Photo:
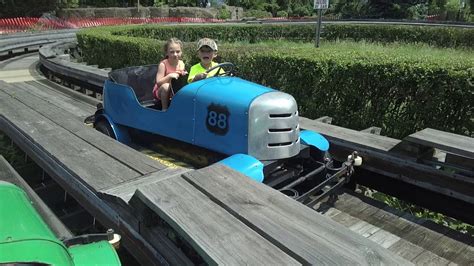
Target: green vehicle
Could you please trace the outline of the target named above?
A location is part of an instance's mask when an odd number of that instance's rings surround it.
[[[101,239],[97,237],[86,237],[86,239],[100,241],[83,244],[77,240],[85,238],[80,237],[62,241],[57,238],[49,227],[43,220],[36,210],[31,204],[25,192],[17,186],[7,182],[0,181],[0,264],[34,264],[39,265],[43,264],[52,265],[121,265],[118,255],[112,245],[107,241],[103,234]]]

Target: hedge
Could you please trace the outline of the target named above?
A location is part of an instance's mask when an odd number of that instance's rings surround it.
[[[418,55],[417,46],[413,52],[405,54],[406,50],[388,49],[382,46],[370,46],[360,49],[353,49],[350,44],[331,43],[320,49],[313,48],[311,44],[299,44],[280,42],[271,44],[250,44],[241,43],[219,43],[219,54],[222,61],[234,62],[239,68],[239,76],[292,94],[298,102],[301,115],[310,118],[315,118],[325,115],[332,116],[338,125],[359,130],[372,126],[381,126],[384,135],[400,138],[426,127],[472,136],[474,122],[472,118],[474,99],[472,84],[474,64],[474,58],[471,51],[465,51],[455,56],[439,56],[439,52],[425,52]],[[123,32],[129,33],[142,31],[143,26],[135,30],[131,26],[89,29],[78,32],[79,45],[83,51],[87,62],[105,67],[119,68],[125,66],[157,63],[162,57],[162,46],[164,42],[153,38],[122,36]],[[197,62],[194,42],[184,42],[184,59],[188,67]],[[181,27],[168,27],[171,32],[177,30],[176,36],[184,40],[194,39],[190,29]],[[441,52],[456,54],[449,49]],[[199,29],[203,27],[188,27]]]
[[[281,40],[310,42],[314,40],[315,36],[315,26],[310,24],[295,24],[291,25],[287,24],[277,25],[272,24],[268,25],[214,25],[166,27],[167,26],[148,25],[141,27],[134,27],[120,32],[121,35],[140,37],[146,36],[152,38],[163,40],[173,37],[180,36],[182,40],[192,42],[204,35],[224,42],[235,42],[243,40],[252,43],[270,40]],[[474,47],[474,28],[441,27],[425,26],[390,25],[380,25],[362,24],[358,25],[348,24],[329,24],[324,26],[322,33],[322,38],[326,40],[345,40],[377,42],[388,43],[396,42],[405,43],[422,43],[434,46],[447,48],[452,47],[465,47],[470,48]]]

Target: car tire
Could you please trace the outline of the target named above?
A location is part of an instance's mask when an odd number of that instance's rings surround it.
[[[95,126],[95,129],[100,132],[114,139],[116,139],[116,137],[109,122],[105,120],[100,120],[102,121],[97,122]]]

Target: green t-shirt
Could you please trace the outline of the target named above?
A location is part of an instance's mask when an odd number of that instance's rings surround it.
[[[190,70],[188,77],[188,83],[191,83],[196,75],[199,74],[206,72],[206,70],[200,63],[193,65]],[[219,69],[219,68],[216,69],[212,71],[213,72],[208,73],[207,77],[211,77],[215,75]],[[213,61],[211,63],[211,68],[219,64]],[[224,71],[222,70],[219,72],[221,73]]]

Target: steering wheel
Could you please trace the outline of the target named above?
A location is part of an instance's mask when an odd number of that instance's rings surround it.
[[[234,64],[230,62],[222,62],[224,63],[219,63],[219,64],[207,70],[205,73],[208,74],[215,70],[215,69],[219,69],[215,75],[213,76],[234,76],[236,72],[236,68]],[[223,67],[227,67],[230,69],[227,71],[222,72],[224,73],[220,73],[221,70],[223,70]]]

